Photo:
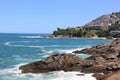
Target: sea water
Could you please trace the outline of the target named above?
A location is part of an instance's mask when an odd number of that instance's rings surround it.
[[[79,76],[76,74],[81,74],[80,72],[76,72],[72,71],[73,72],[56,71],[48,73],[44,73],[34,74],[32,73],[22,74],[20,70],[19,71],[19,66],[36,61],[42,60],[46,58],[51,55],[58,53],[60,54],[63,53],[70,53],[75,50],[80,50],[86,48],[87,48],[100,44],[106,43],[112,41],[112,40],[105,39],[105,40],[100,39],[82,38],[43,38],[41,37],[48,34],[15,34],[5,33],[1,33],[0,36],[0,80],[96,80],[95,78],[91,76],[93,74],[86,74],[83,76]],[[77,55],[80,57],[84,58],[88,55],[80,54],[82,55]]]

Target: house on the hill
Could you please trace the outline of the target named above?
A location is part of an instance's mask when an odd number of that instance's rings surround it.
[[[116,35],[120,33],[120,29],[118,30],[114,30],[110,31],[111,34]]]

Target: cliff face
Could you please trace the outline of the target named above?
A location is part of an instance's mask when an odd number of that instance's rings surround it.
[[[99,17],[94,20],[93,20],[90,22],[86,24],[85,23],[85,27],[89,27],[95,29],[97,29],[108,30],[108,26],[109,26],[116,23],[120,23],[120,12],[115,12],[115,13],[104,15],[103,15]]]

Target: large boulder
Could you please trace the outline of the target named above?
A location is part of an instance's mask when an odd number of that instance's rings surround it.
[[[120,39],[118,39],[120,38],[116,39],[112,42],[111,42],[104,44],[98,45],[91,48],[88,48],[86,49],[73,51],[73,53],[80,53],[91,54],[95,55],[96,54],[111,54],[118,55],[118,54],[120,51]]]
[[[22,70],[23,73],[30,73],[28,72],[33,73],[41,73],[53,71],[57,71],[61,70],[68,71],[74,71],[78,70],[76,71],[80,70],[80,64],[82,63],[83,59],[81,59],[78,57],[72,54],[57,54],[53,55],[42,61],[39,61],[24,65],[18,68],[21,70]]]

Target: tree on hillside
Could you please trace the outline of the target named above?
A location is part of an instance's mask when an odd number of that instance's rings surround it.
[[[116,23],[113,25],[109,26],[109,31],[114,30],[118,30],[120,28],[120,24]]]
[[[97,32],[97,35],[100,37],[106,37],[110,36],[110,32],[108,31],[101,30]]]

